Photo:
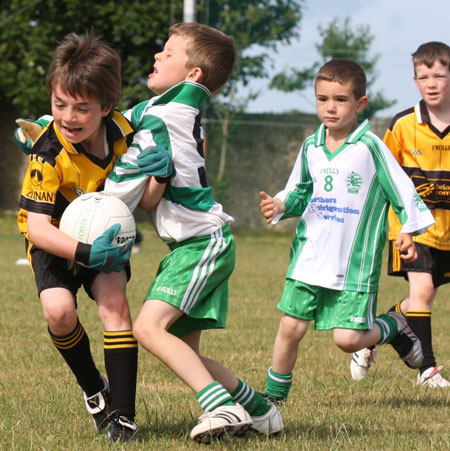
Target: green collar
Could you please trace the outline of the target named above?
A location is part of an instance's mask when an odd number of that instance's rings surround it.
[[[166,104],[170,102],[176,102],[196,108],[207,98],[211,95],[210,91],[204,86],[194,82],[184,81],[174,86],[152,101],[152,105],[157,105]]]
[[[347,137],[344,144],[340,148],[335,151],[331,153],[327,148],[325,143],[326,137],[326,127],[323,123],[316,131],[314,138],[314,144],[316,147],[321,146],[326,154],[328,159],[330,160],[336,156],[350,144],[354,144],[360,140],[364,135],[371,127],[370,122],[366,119],[355,128]]]

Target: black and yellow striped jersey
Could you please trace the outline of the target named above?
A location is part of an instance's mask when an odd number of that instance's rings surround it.
[[[108,151],[103,160],[86,152],[81,144],[71,144],[66,140],[53,122],[50,123],[37,140],[29,157],[28,168],[23,181],[18,214],[18,224],[20,232],[28,238],[27,221],[28,212],[40,213],[51,216],[53,225],[57,226],[64,210],[75,198],[87,192],[101,191],[105,180],[119,156],[127,151],[128,146],[132,141],[134,129],[125,117],[120,113],[115,111],[112,118],[106,120],[106,140]]]
[[[435,219],[436,223],[424,233],[415,237],[415,241],[442,250],[450,250],[450,125],[442,132],[438,130],[431,124],[430,117],[425,103],[422,99],[415,107],[406,110],[396,115],[384,137],[384,141],[404,170],[412,180],[419,195],[431,211]],[[395,240],[400,232],[401,225],[391,208],[389,212],[389,240]]]

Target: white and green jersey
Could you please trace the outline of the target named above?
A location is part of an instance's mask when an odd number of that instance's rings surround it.
[[[170,179],[164,194],[157,207],[151,212],[150,216],[155,229],[162,239],[167,242],[178,242],[189,238],[208,235],[214,232],[225,224],[233,222],[233,218],[224,212],[222,206],[214,200],[211,187],[207,184],[203,148],[203,141],[199,105],[211,94],[207,88],[197,83],[185,81],[176,85],[161,95],[150,99],[139,104],[124,114],[137,130],[133,142],[127,152],[119,159],[105,184],[105,191],[122,199],[133,212],[142,196],[149,177],[139,172],[137,164],[137,156],[148,147],[159,145],[165,148],[171,154],[176,174]]]
[[[371,132],[369,122],[364,120],[347,138],[345,144],[332,153],[325,146],[326,127],[322,124],[315,133],[306,139],[302,146],[285,189],[276,195],[286,206],[285,213],[274,218],[273,224],[280,219],[301,216],[291,248],[290,264],[286,277],[312,285],[338,290],[377,292],[382,259],[382,252],[386,239],[387,226],[386,215],[390,204],[402,223],[402,233],[421,233],[434,223],[433,217],[418,195],[411,181],[399,165],[383,142]]]

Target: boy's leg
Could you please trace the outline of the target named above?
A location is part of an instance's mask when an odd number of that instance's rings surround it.
[[[357,352],[365,348],[369,348],[374,345],[391,344],[408,367],[413,368],[418,368],[421,364],[423,360],[423,355],[420,341],[407,324],[405,318],[400,314],[396,312],[389,312],[375,318],[372,330],[359,331],[347,329],[336,329],[334,332],[335,342],[344,352]],[[350,366],[352,377],[356,380],[360,380],[366,378],[370,363],[365,368],[363,362],[354,355],[351,362]],[[358,365],[359,368],[354,368]]]
[[[99,315],[104,327],[104,350],[105,366],[108,377],[110,390],[110,408],[109,419],[111,423],[109,430],[109,442],[134,440],[138,428],[134,422],[138,356],[138,345],[132,334],[132,327],[129,307],[126,295],[126,289],[127,277],[125,271],[119,273],[115,272],[109,274],[103,273],[98,274],[92,285],[92,293],[97,302]]]
[[[69,290],[62,288],[51,288],[42,291],[40,295],[43,312],[48,324],[48,330],[53,343],[72,371],[84,393],[87,409],[91,413],[96,428],[100,431],[107,427],[107,420],[108,384],[100,375],[94,363],[90,349],[89,339],[77,316],[74,296]]]
[[[423,272],[408,272],[409,285],[410,291],[407,301],[403,303],[407,309],[406,313],[406,317],[408,324],[421,341],[424,357],[417,380],[417,385],[425,385],[435,387],[450,387],[450,381],[446,380],[440,373],[442,367],[438,367],[435,359],[432,342],[432,329],[431,322],[433,302],[437,292],[433,280],[432,274]]]
[[[295,365],[297,359],[299,343],[306,333],[309,323],[310,322],[284,314],[281,319],[278,332],[275,340],[273,354],[272,365],[269,369],[266,379],[265,395],[277,402],[286,400],[292,383],[292,371]]]
[[[432,344],[431,313],[433,303],[437,290],[434,286],[431,273],[419,272],[408,272],[409,286],[409,296],[406,305],[406,317],[408,324],[421,341],[424,354],[424,360],[420,369],[421,374],[429,368],[436,366],[436,361],[434,355]]]
[[[184,381],[196,394],[196,398],[206,413],[200,417],[199,423],[191,432],[191,438],[199,442],[209,442],[213,438],[217,438],[226,432],[232,435],[249,427],[252,423],[251,418],[242,407],[233,403],[231,395],[219,382],[214,380],[196,351],[183,340],[168,332],[169,328],[184,312],[163,301],[151,299],[145,302],[135,322],[133,330],[134,335],[141,345],[159,359]]]
[[[390,275],[408,275],[409,287],[409,294],[408,298],[392,306],[390,310],[402,314],[406,319],[409,326],[421,341],[424,355],[424,359],[417,380],[417,384],[422,385],[446,387],[450,386],[450,382],[443,378],[440,373],[441,367],[437,367],[432,344],[431,316],[432,306],[437,291],[437,287],[450,281],[445,275],[450,269],[449,251],[441,251],[416,242],[416,247],[419,257],[415,262],[409,263],[399,260],[392,244],[389,249],[388,271]],[[396,263],[400,261],[400,266]]]
[[[215,360],[199,355],[200,330],[183,337],[183,341],[187,343],[200,357],[203,363],[215,381],[220,382],[225,389],[231,394],[233,402],[239,404],[251,415],[253,423],[252,429],[266,435],[271,435],[280,432],[284,427],[281,415],[276,406],[266,400],[263,395],[252,388],[239,379],[227,368]]]

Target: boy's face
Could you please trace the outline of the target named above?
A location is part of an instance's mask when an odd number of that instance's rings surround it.
[[[415,67],[415,75],[414,79],[421,96],[427,105],[431,107],[438,107],[446,105],[450,102],[450,72],[448,67],[443,65],[440,61],[436,61],[431,68],[427,67],[425,64],[421,64]]]
[[[358,113],[362,112],[367,104],[368,100],[366,96],[356,99],[353,93],[353,88],[352,83],[341,84],[333,81],[316,80],[315,91],[317,114],[320,120],[331,132],[338,133],[346,136],[357,126],[357,117]]]
[[[108,115],[111,108],[104,110],[98,101],[89,97],[81,96],[74,98],[60,88],[59,83],[54,89],[51,98],[51,107],[54,120],[58,128],[66,140],[72,144],[81,143],[90,143],[95,139],[102,123],[102,119]]]
[[[186,38],[179,35],[172,35],[166,43],[163,51],[155,54],[155,62],[153,66],[154,70],[148,77],[147,87],[157,94],[162,94],[170,88],[179,83],[187,79],[191,71],[186,66],[188,59],[186,51],[187,43]]]

